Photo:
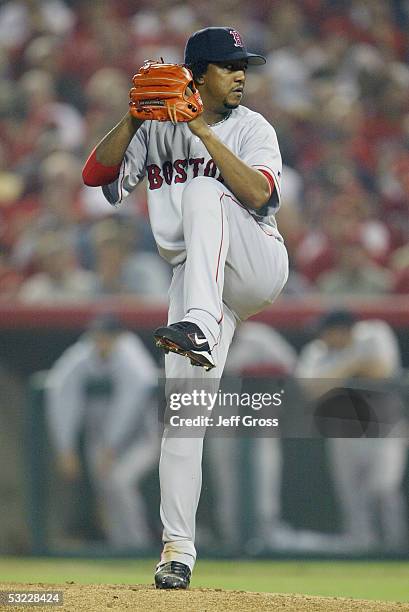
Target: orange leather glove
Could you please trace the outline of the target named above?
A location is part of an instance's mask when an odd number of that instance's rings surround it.
[[[185,66],[181,64],[169,64],[151,61],[146,61],[133,78],[133,86],[130,91],[130,112],[135,119],[146,120],[170,121],[174,124],[181,122],[187,122],[198,116],[203,110],[203,104],[199,92],[194,83],[191,71]]]

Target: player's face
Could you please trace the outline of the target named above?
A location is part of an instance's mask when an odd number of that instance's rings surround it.
[[[200,92],[203,97],[205,106],[212,107],[212,110],[224,112],[228,109],[235,109],[241,102],[245,83],[246,73],[248,63],[247,60],[236,60],[217,63],[210,63],[203,78],[204,82]]]
[[[116,333],[105,332],[101,330],[93,333],[93,338],[96,350],[98,354],[101,359],[106,359],[109,357],[113,350],[118,337]]]
[[[327,344],[328,348],[336,350],[341,350],[347,348],[352,342],[352,329],[348,327],[334,326],[323,331],[321,335],[322,340]]]

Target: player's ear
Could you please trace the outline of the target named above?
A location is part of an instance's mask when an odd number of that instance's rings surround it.
[[[189,66],[193,74],[195,84],[198,86],[202,86],[204,84],[205,80],[204,76],[207,70],[208,66],[208,62],[201,60]]]

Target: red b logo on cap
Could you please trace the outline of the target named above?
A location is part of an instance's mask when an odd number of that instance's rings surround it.
[[[234,46],[238,47],[242,47],[244,46],[240,35],[238,31],[234,30],[230,30],[229,32],[232,36],[234,40]]]

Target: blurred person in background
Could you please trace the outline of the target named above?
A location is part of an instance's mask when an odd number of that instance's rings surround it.
[[[12,0],[4,2],[0,10],[0,36],[1,44],[8,48],[17,49],[25,44],[34,35],[47,31],[60,36],[68,34],[73,28],[75,21],[75,16],[66,3],[61,0]]]
[[[391,291],[393,279],[391,273],[373,262],[370,258],[368,251],[360,239],[351,237],[338,246],[336,257],[336,263],[333,269],[320,275],[317,282],[319,292],[324,295],[378,295],[385,294]]]
[[[80,151],[83,144],[85,127],[84,120],[78,110],[68,102],[58,100],[55,78],[49,71],[37,68],[26,71],[20,78],[18,84],[18,93],[22,101],[19,120],[14,125],[15,132],[14,139],[15,154],[20,163],[28,163],[40,144],[47,138],[52,139],[55,148],[76,153]]]
[[[35,262],[37,271],[26,279],[20,286],[17,296],[18,300],[27,303],[49,303],[49,304],[74,302],[92,299],[96,294],[96,288],[97,280],[94,274],[79,267],[76,262],[74,251],[64,235],[57,232],[45,232],[39,239],[36,245]]]
[[[85,94],[77,79],[73,79],[68,71],[61,71],[64,55],[64,38],[49,32],[47,32],[42,35],[33,38],[24,49],[23,64],[28,71],[33,69],[43,71],[49,74],[53,80],[55,93],[57,100],[65,100],[63,102],[83,114],[85,109]]]
[[[394,292],[398,294],[409,294],[409,245],[396,250],[391,259],[391,267],[394,273]]]
[[[384,203],[383,214],[392,236],[395,249],[390,255],[389,265],[394,275],[394,292],[401,294],[409,294],[409,114],[405,117],[407,137],[407,150],[397,150],[388,156],[380,174],[384,196]]]
[[[119,223],[114,218],[108,218],[100,221],[93,226],[91,232],[91,241],[94,251],[95,262],[94,267],[97,278],[97,295],[133,295],[146,298],[166,299],[170,278],[170,268],[156,253],[132,251],[133,232],[132,227]]]
[[[154,392],[157,384],[157,368],[150,354],[136,335],[124,329],[118,319],[110,313],[94,318],[85,334],[72,346],[65,351],[52,368],[47,379],[47,414],[51,441],[55,449],[58,474],[66,484],[78,482],[81,468],[79,440],[82,431],[84,442],[84,454],[91,481],[102,515],[102,526],[109,544],[118,549],[130,548],[145,549],[151,545],[151,532],[140,487],[141,481],[157,460],[159,440],[155,426]]]
[[[314,396],[329,388],[343,386],[348,387],[348,381],[356,378],[384,382],[386,393],[381,396],[382,401],[381,410],[377,417],[380,422],[391,422],[389,435],[378,438],[327,438],[328,456],[335,488],[342,516],[344,544],[349,551],[363,551],[379,548],[390,551],[404,550],[408,544],[407,508],[402,488],[408,453],[407,424],[400,399],[387,389],[388,383],[398,376],[401,370],[401,359],[397,339],[389,325],[380,320],[366,320],[356,322],[350,311],[330,311],[319,321],[317,338],[306,345],[301,352],[296,370],[301,385]]]
[[[87,82],[85,90],[88,110],[86,116],[87,127],[86,138],[88,147],[103,136],[111,126],[112,118],[121,118],[123,109],[123,99],[128,95],[129,87],[129,80],[127,74],[118,69],[110,67],[104,67],[95,72]]]
[[[8,255],[0,244],[0,300],[7,300],[11,301],[16,299],[19,289],[24,277],[16,271],[14,267],[12,266]]]
[[[61,151],[56,151],[45,157],[37,169],[38,192],[27,195],[9,216],[10,234],[13,261],[20,270],[29,269],[32,263],[31,259],[44,232],[58,232],[76,253],[79,261],[81,260],[81,246],[85,229],[81,223],[80,180],[79,160],[72,153]],[[22,210],[19,215],[20,206]]]
[[[98,279],[97,284],[97,293],[99,296],[122,295],[130,292],[124,278],[123,271],[127,255],[127,247],[124,241],[123,231],[114,220],[108,219],[99,222],[92,227],[91,234],[91,242],[94,252],[94,262],[93,266]]]
[[[357,182],[352,181],[350,185],[342,187],[341,191],[327,199],[316,199],[314,210],[310,210],[311,217],[299,234],[299,242],[294,251],[295,263],[299,270],[321,291],[320,281],[328,277],[339,285],[341,292],[348,293],[347,283],[351,284],[351,293],[365,293],[366,288],[371,293],[388,291],[391,286],[391,280],[382,265],[387,259],[390,249],[390,233],[384,223],[376,217],[376,209],[369,193]],[[359,253],[354,253],[354,261],[347,256],[354,246],[361,248]]]

